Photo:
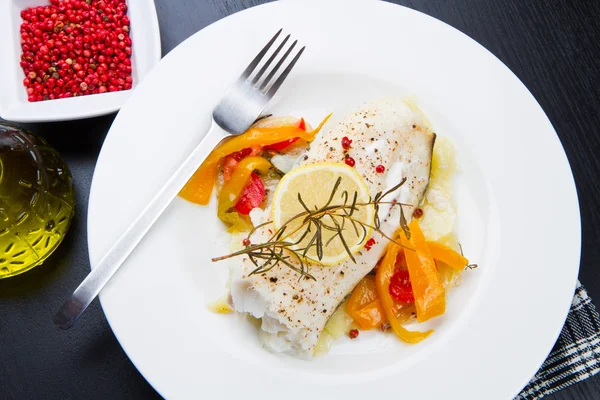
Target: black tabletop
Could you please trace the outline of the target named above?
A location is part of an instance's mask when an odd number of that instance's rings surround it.
[[[65,332],[54,327],[51,317],[89,271],[86,231],[87,205],[91,180],[98,154],[115,115],[70,122],[35,124],[26,126],[46,138],[64,157],[72,172],[77,193],[77,213],[65,241],[43,265],[23,275],[0,281],[0,399],[144,399],[160,397],[136,370],[123,351],[110,329],[97,300],[93,303],[74,328]],[[532,92],[553,123],[569,158],[577,186],[581,211],[583,236],[580,279],[593,299],[600,299],[600,170],[600,105],[600,0],[400,0],[395,2],[429,14],[461,30],[491,51],[513,71]],[[164,55],[188,37],[213,22],[230,14],[266,2],[262,0],[156,0]],[[600,374],[548,397],[552,399],[600,399]],[[560,235],[560,216],[548,216],[556,221],[556,234]],[[528,199],[516,199],[526,207]]]

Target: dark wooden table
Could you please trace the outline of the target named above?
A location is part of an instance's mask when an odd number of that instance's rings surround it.
[[[71,169],[77,192],[77,213],[70,231],[64,242],[43,266],[23,275],[0,282],[0,399],[146,399],[160,397],[137,371],[126,356],[110,329],[97,300],[70,331],[62,332],[53,326],[51,316],[89,271],[86,232],[87,204],[91,180],[98,154],[114,116],[109,116],[81,121],[28,125],[30,129],[43,136],[62,153]],[[600,299],[600,159],[600,72],[600,0],[401,0],[396,2],[433,16],[461,30],[486,47],[506,64],[532,92],[548,115],[559,135],[571,163],[579,195],[583,227],[583,246],[580,279],[594,299]],[[235,12],[266,2],[262,0],[156,0],[164,55],[189,36],[213,22]],[[600,374],[549,397],[549,399],[600,399]],[[556,232],[560,235],[560,215],[548,217],[556,219]],[[514,199],[527,207],[526,199]]]

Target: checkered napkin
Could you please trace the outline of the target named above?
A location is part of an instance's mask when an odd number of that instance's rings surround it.
[[[518,396],[515,400],[529,400],[538,399],[555,392],[594,375],[600,371],[600,322],[598,313],[584,287],[578,283],[569,314],[560,336],[548,358],[534,377]]]

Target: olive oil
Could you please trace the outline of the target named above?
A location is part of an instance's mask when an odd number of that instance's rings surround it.
[[[16,127],[0,123],[0,279],[20,274],[42,263],[56,248],[65,236],[74,213],[75,196],[70,171],[58,153],[41,138]]]

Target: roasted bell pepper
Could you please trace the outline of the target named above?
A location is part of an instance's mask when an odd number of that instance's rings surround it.
[[[285,149],[300,139],[299,137],[295,137],[284,141],[265,146],[264,149],[268,150],[272,150],[281,151]]]
[[[265,187],[260,177],[256,174],[252,172],[250,181],[243,190],[235,206],[236,211],[243,215],[248,215],[251,210],[259,206],[263,202],[265,195]]]
[[[301,118],[300,122],[299,123],[299,128],[302,130],[306,131],[306,124],[304,118]]]
[[[409,275],[408,270],[404,269],[397,269],[391,279],[389,287],[389,293],[396,301],[409,304],[414,303],[414,295]]]
[[[251,148],[246,148],[228,155],[224,158],[223,165],[223,176],[225,181],[229,180],[233,172],[237,167],[242,159],[248,156],[255,156],[260,154],[262,149],[260,146],[255,146]]]
[[[411,239],[409,241],[402,230],[400,230],[400,237],[403,245],[414,250],[405,250],[405,256],[408,270],[414,295],[418,322],[423,322],[437,316],[442,315],[445,311],[446,300],[445,299],[445,290],[440,280],[435,262],[431,254],[423,233],[420,228],[417,220],[413,220],[409,225]]]
[[[237,212],[232,210],[237,204],[245,188],[251,180],[253,171],[257,170],[262,173],[267,173],[271,165],[269,161],[262,157],[251,156],[243,159],[232,174],[231,178],[225,182],[219,194],[218,205],[218,217],[229,226],[229,232],[238,232],[246,230],[252,227],[251,223],[247,217],[243,217]]]
[[[269,145],[298,137],[307,141],[312,141],[323,125],[327,121],[331,114],[321,122],[317,128],[309,132],[304,131],[297,126],[289,126],[269,128],[252,128],[240,135],[231,137],[230,139],[218,145],[211,153],[180,192],[179,195],[183,198],[187,200],[198,204],[205,205],[209,203],[215,181],[219,163],[224,157],[238,151],[255,146],[264,146]]]
[[[300,139],[300,137],[296,137],[280,142],[265,146],[264,149],[269,150],[281,151],[285,149]],[[301,119],[298,125],[299,129],[306,131],[306,125],[303,117]]]
[[[426,242],[429,248],[432,256],[434,260],[438,261],[445,264],[454,269],[459,270],[464,270],[469,263],[468,259],[466,258],[449,247],[435,242]]]
[[[387,320],[395,334],[402,340],[409,343],[417,343],[428,337],[434,331],[430,330],[425,332],[415,331],[410,331],[404,328],[396,314],[395,302],[389,293],[389,287],[391,279],[395,272],[397,256],[402,247],[390,242],[388,249],[377,270],[376,279],[376,290]],[[412,251],[407,250],[407,253]]]
[[[413,316],[416,315],[416,310],[414,304],[415,303],[410,304],[406,303],[397,303],[396,305],[398,309],[397,314],[398,319],[401,323],[405,323],[410,321]]]
[[[379,327],[386,321],[385,314],[376,291],[375,277],[371,275],[366,275],[359,283],[354,290],[347,304],[347,312],[359,326],[362,330],[367,330]]]

